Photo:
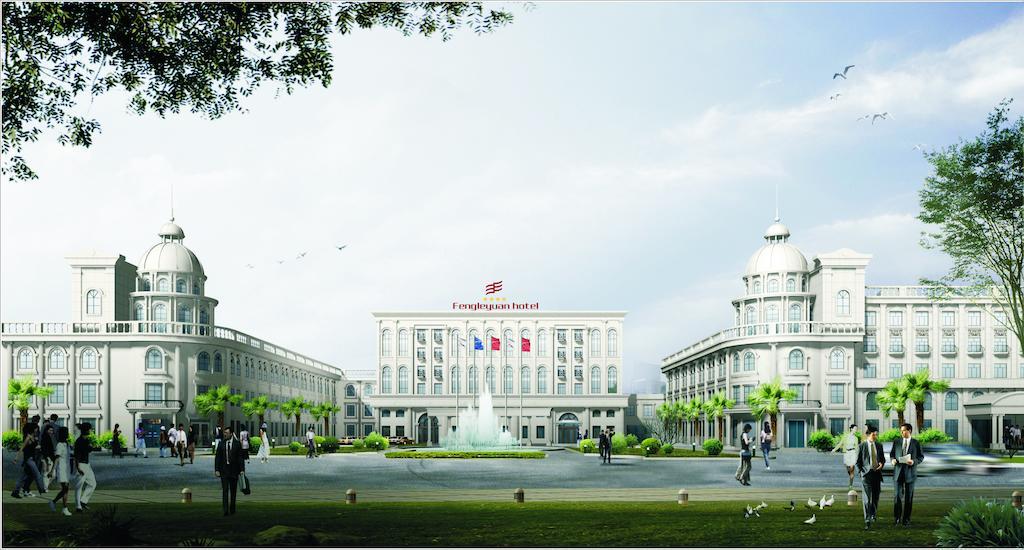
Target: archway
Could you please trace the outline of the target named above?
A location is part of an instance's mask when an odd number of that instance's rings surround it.
[[[559,418],[557,424],[557,443],[562,444],[576,444],[580,428],[580,423],[578,417],[572,413],[564,413]]]
[[[439,442],[439,422],[436,416],[430,416],[423,414],[418,421],[418,435],[417,442],[424,443],[429,443],[436,446]]]

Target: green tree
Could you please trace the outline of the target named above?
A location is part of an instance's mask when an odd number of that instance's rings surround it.
[[[923,284],[937,285],[939,299],[955,296],[990,296],[1007,316],[1006,327],[1016,335],[1020,346],[1024,347],[1024,214],[1024,116],[1013,121],[1008,117],[1010,100],[1005,100],[988,116],[987,130],[977,137],[925,155],[933,170],[920,193],[921,212],[917,218],[935,228],[934,232],[923,232],[923,247],[942,250],[952,261],[952,266],[946,275],[937,280],[922,279]],[[952,287],[952,284],[968,284],[966,289]]]
[[[292,398],[285,402],[280,404],[279,409],[285,417],[294,417],[295,420],[296,434],[301,434],[301,416],[303,412],[309,410],[313,405],[300,396]]]
[[[250,400],[246,401],[241,404],[243,414],[248,417],[257,416],[258,420],[257,433],[260,426],[264,423],[266,413],[271,410],[277,409],[281,404],[270,400],[269,396],[263,395],[259,395]]]
[[[196,395],[194,402],[197,413],[203,416],[207,416],[217,413],[217,426],[223,428],[225,423],[225,413],[229,405],[238,405],[242,400],[244,396],[237,394],[231,394],[231,388],[227,384],[211,388],[205,393]]]
[[[707,418],[716,422],[718,433],[718,438],[724,442],[724,418],[726,410],[733,408],[735,405],[735,400],[728,398],[724,391],[719,391],[711,396],[703,405],[704,412]]]
[[[691,440],[695,441],[702,436],[702,432],[699,421],[703,413],[703,402],[701,398],[696,396],[684,405],[682,409],[685,416],[690,423]]]
[[[760,420],[766,416],[769,417],[773,435],[778,433],[777,418],[781,411],[781,402],[795,399],[799,396],[796,391],[784,388],[779,378],[775,378],[774,380],[760,384],[748,395],[747,401],[751,408],[752,415]]]
[[[28,423],[28,410],[32,406],[34,398],[44,399],[53,393],[53,388],[39,386],[33,378],[26,377],[24,378],[13,378],[9,380],[8,389],[8,399],[7,408],[19,411],[20,428]]]
[[[308,410],[315,420],[324,419],[324,436],[330,436],[330,426],[329,426],[331,415],[340,411],[341,408],[331,403],[324,402],[313,407]]]
[[[298,86],[331,85],[334,62],[330,42],[334,35],[351,35],[356,29],[391,28],[405,35],[439,35],[447,41],[456,29],[469,26],[475,33],[487,33],[512,21],[512,13],[485,8],[481,2],[274,2],[192,3],[124,2],[68,3],[5,2],[2,15],[3,83],[3,171],[15,179],[32,179],[37,176],[19,154],[25,142],[37,141],[46,128],[57,128],[60,144],[89,147],[101,126],[98,120],[74,114],[81,97],[92,98],[120,88],[131,96],[127,109],[141,115],[149,110],[161,116],[186,110],[214,119],[235,111],[244,111],[241,101],[265,82],[275,82],[289,95]]]
[[[909,400],[914,403],[916,416],[916,427],[918,434],[924,432],[924,405],[928,394],[933,393],[940,393],[946,391],[950,386],[949,380],[941,380],[931,379],[928,370],[923,370],[917,372],[906,374],[904,377],[907,382]]]
[[[888,382],[877,394],[876,401],[884,417],[888,418],[894,410],[897,413],[898,423],[902,425],[905,421],[904,413],[907,401],[910,400],[910,388],[909,383],[906,378],[901,378]]]

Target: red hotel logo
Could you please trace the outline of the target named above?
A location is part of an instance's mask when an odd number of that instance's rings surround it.
[[[502,290],[502,281],[496,281],[498,282],[493,282],[485,286],[485,294],[488,295],[493,294]]]
[[[508,302],[505,297],[491,296],[503,290],[503,281],[496,281],[485,285],[485,296],[477,303],[468,303],[452,302],[452,310],[485,311],[514,311],[539,310],[539,302],[530,303],[526,302],[522,303]]]

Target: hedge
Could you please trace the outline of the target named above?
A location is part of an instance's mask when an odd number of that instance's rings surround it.
[[[525,451],[521,452],[507,451],[395,451],[386,453],[385,458],[393,458],[400,459],[404,458],[417,459],[431,459],[436,458],[443,459],[448,458],[455,459],[498,458],[531,459],[541,459],[546,457],[546,454],[540,451]]]
[[[647,456],[658,453],[658,452],[662,447],[662,443],[659,439],[652,437],[643,440],[641,447],[644,452],[644,455]]]
[[[835,437],[831,434],[829,430],[822,429],[816,431],[811,434],[808,443],[809,447],[817,449],[820,452],[829,452],[836,446]]]
[[[626,442],[627,446],[631,447],[635,447],[639,444],[639,440],[637,436],[633,434],[626,434]]]
[[[597,448],[595,443],[593,439],[588,439],[580,440],[579,448],[581,452],[586,453],[592,453],[596,452]]]
[[[705,440],[702,446],[709,456],[716,456],[720,454],[724,448],[723,444],[720,440],[713,438]]]
[[[613,454],[620,454],[627,448],[626,437],[620,434],[616,434],[612,437],[611,446]]]
[[[379,451],[387,449],[389,446],[389,440],[374,431],[364,438],[364,443],[367,448],[371,448]]]

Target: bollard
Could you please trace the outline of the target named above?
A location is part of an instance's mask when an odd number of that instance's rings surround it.
[[[854,490],[850,490],[847,495],[848,497],[847,502],[848,506],[853,506],[857,504],[858,498],[858,493]]]
[[[521,488],[517,488],[514,492],[514,503],[525,503],[525,491]]]
[[[356,504],[357,494],[355,490],[350,488],[345,492],[346,498],[346,504]]]
[[[1014,491],[1011,497],[1013,506],[1018,509],[1022,508],[1022,497],[1024,494],[1020,491]]]
[[[677,503],[684,506],[688,504],[688,491],[685,489],[680,489],[677,496]]]
[[[190,488],[183,488],[181,492],[182,497],[181,499],[181,503],[185,503],[187,504],[192,502],[192,492]]]

